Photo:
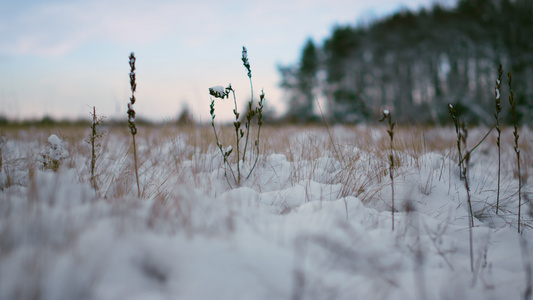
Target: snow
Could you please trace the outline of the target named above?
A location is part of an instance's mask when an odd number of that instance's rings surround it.
[[[496,99],[499,100],[500,98],[500,90],[497,88],[495,88],[496,95]]]
[[[67,151],[63,149],[63,144],[61,140],[57,135],[53,134],[48,138],[49,147],[47,150],[43,150],[42,153],[52,160],[58,161],[64,158],[68,155]]]
[[[52,145],[57,148],[58,147],[61,145],[61,141],[57,135],[53,134],[48,138],[48,142]]]
[[[102,187],[96,192],[90,184],[88,145],[71,137],[68,144],[50,133],[24,132],[7,136],[2,146],[3,166],[11,181],[0,181],[0,299],[328,299],[420,299],[423,294],[428,299],[520,299],[527,285],[523,256],[533,259],[532,220],[527,202],[522,208],[523,236],[517,235],[518,181],[514,176],[516,156],[512,147],[502,148],[502,184],[499,215],[495,214],[497,169],[494,163],[497,153],[493,141],[485,142],[472,153],[469,177],[475,220],[473,231],[474,272],[470,270],[469,218],[464,181],[460,179],[454,150],[455,133],[452,128],[435,129],[425,134],[428,145],[418,152],[406,149],[396,151],[398,169],[394,172],[395,230],[391,230],[392,191],[388,170],[388,152],[377,149],[384,138],[383,128],[366,127],[356,131],[335,126],[331,132],[344,159],[339,158],[329,146],[330,137],[325,129],[308,130],[285,128],[280,132],[261,131],[269,148],[260,156],[253,174],[239,186],[229,187],[225,178],[223,158],[213,141],[205,142],[206,132],[180,133],[165,135],[139,129],[138,149],[142,199],[138,198],[129,148],[132,139],[127,134],[113,133],[108,136],[97,164]],[[70,154],[57,172],[33,168],[37,153],[47,142]],[[471,129],[469,139],[479,140],[486,131]],[[525,200],[531,192],[531,184],[526,181],[522,187]],[[251,154],[242,168],[247,172],[255,157]],[[521,131],[521,141],[529,144],[528,130]],[[448,145],[429,150],[432,141]],[[531,147],[523,147],[521,155],[529,157]],[[407,133],[399,129],[395,136],[400,141]],[[527,241],[527,249],[519,247],[521,237]],[[502,135],[511,137],[512,132],[503,130]],[[524,163],[524,173],[531,166]]]
[[[223,97],[223,96],[225,93],[225,88],[222,86],[213,86],[215,87],[210,87],[209,90],[211,95],[215,95],[217,97]]]

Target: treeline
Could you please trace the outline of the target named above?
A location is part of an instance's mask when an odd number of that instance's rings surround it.
[[[442,124],[449,121],[448,103],[460,106],[460,115],[472,123],[492,123],[494,111],[495,83],[498,65],[502,63],[505,71],[513,74],[513,88],[518,105],[519,118],[525,123],[533,123],[533,118],[523,118],[533,113],[533,0],[460,0],[454,8],[446,8],[436,4],[432,8],[413,12],[405,10],[366,26],[350,26],[336,27],[322,45],[316,45],[312,40],[308,40],[296,65],[279,67],[290,108],[286,115],[287,120],[295,122],[310,122],[318,119],[316,112],[317,96],[325,100],[324,114],[333,122],[356,123],[380,118],[382,109],[390,109],[397,121],[430,124]],[[507,85],[503,84],[503,109],[507,111]]]
[[[85,127],[89,128],[91,124],[91,120],[82,118],[76,119],[59,119],[46,115],[39,119],[28,119],[16,120],[10,119],[0,114],[0,131],[5,128],[9,128],[10,127],[15,128],[38,127]],[[109,119],[105,118],[103,126],[112,127],[122,127],[127,128],[127,120],[124,118],[123,120],[114,118]],[[141,118],[135,122],[142,126],[154,126],[158,124],[146,119]],[[165,123],[183,125],[179,120],[171,120]]]

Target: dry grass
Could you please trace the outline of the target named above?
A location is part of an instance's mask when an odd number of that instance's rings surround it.
[[[269,169],[267,158],[273,154],[283,154],[290,165],[291,172],[287,186],[294,186],[300,183],[313,181],[326,184],[341,184],[339,196],[355,196],[364,201],[372,200],[375,195],[388,184],[388,159],[390,142],[382,126],[337,126],[330,129],[340,157],[336,154],[326,129],[320,126],[273,126],[265,125],[262,129],[262,138],[258,169]],[[186,184],[211,194],[218,194],[229,187],[213,186],[213,178],[204,175],[223,176],[221,157],[214,142],[212,128],[208,126],[177,126],[165,124],[158,126],[139,126],[137,137],[138,141],[139,173],[141,179],[141,194],[145,197],[168,198],[175,185]],[[86,127],[47,127],[30,131],[13,128],[4,128],[1,132],[6,140],[26,141],[29,148],[26,153],[16,154],[3,152],[4,170],[15,170],[14,166],[26,165],[26,169],[31,168],[33,156],[53,133],[66,140],[70,156],[65,163],[67,167],[76,169],[79,182],[89,182],[90,149],[84,141],[90,129]],[[403,172],[420,169],[419,158],[426,153],[435,152],[456,161],[457,155],[454,145],[455,134],[452,128],[438,129],[419,127],[405,127],[399,126],[396,130],[394,142],[396,175],[401,176]],[[135,182],[131,160],[127,160],[127,152],[131,146],[128,128],[103,126],[107,133],[102,139],[102,155],[98,162],[101,181],[105,183],[101,187],[101,196],[109,198],[121,198],[130,195],[130,189]],[[507,145],[512,144],[511,129],[502,131],[502,175],[507,178],[517,177],[513,152]],[[522,176],[526,187],[532,150],[528,129],[523,129],[521,144],[523,165]],[[472,163],[491,157],[496,149],[492,134],[488,140],[472,154]],[[221,140],[234,138],[234,126],[222,126],[218,128]],[[484,135],[485,128],[471,130],[469,139],[476,142]],[[252,176],[246,185],[260,191],[262,182]]]

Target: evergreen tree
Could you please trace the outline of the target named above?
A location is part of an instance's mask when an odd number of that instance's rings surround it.
[[[284,78],[282,85],[291,91],[289,103],[290,107],[287,116],[292,122],[304,123],[313,121],[315,119],[314,108],[315,95],[318,89],[317,74],[319,66],[318,51],[313,41],[308,38],[303,50],[298,68],[280,68]]]
[[[306,41],[299,64],[279,69],[284,75],[284,86],[289,93],[290,113],[300,119],[306,119],[312,116],[314,98],[320,93],[328,99],[327,110],[332,122],[355,122],[367,119],[378,119],[383,108],[393,110],[399,122],[438,122],[448,119],[447,103],[455,103],[460,105],[467,121],[491,122],[494,79],[499,63],[513,73],[514,88],[519,112],[525,116],[533,113],[533,79],[533,0],[460,0],[456,7],[448,8],[436,4],[430,9],[413,12],[405,10],[363,27],[343,26],[334,28],[330,37],[325,40],[322,46],[315,46],[311,40]],[[325,72],[325,82],[318,87],[316,79],[319,72]],[[509,109],[503,104],[502,110]],[[524,121],[533,123],[530,119]]]

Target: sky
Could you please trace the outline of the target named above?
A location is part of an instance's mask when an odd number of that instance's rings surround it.
[[[61,119],[89,118],[94,105],[97,112],[110,118],[125,118],[130,95],[128,55],[133,51],[137,59],[136,68],[137,86],[135,110],[138,116],[155,121],[167,121],[175,119],[186,105],[197,121],[210,121],[208,87],[231,84],[235,90],[239,108],[250,98],[250,86],[241,58],[242,47],[246,45],[251,66],[255,99],[264,90],[269,107],[279,114],[286,110],[277,66],[297,63],[303,46],[310,37],[318,45],[328,37],[336,25],[362,24],[402,9],[417,10],[445,0],[257,0],[253,1],[179,0],[28,0],[22,1],[0,0],[0,114],[12,119],[39,119],[45,116]],[[216,100],[217,120],[230,120],[234,103],[229,100]]]

